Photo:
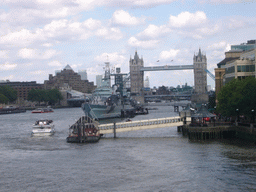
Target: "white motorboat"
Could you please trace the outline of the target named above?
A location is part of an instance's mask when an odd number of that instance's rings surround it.
[[[32,136],[40,136],[53,135],[55,132],[54,125],[52,120],[38,120],[38,122],[37,120],[33,126],[32,132]]]

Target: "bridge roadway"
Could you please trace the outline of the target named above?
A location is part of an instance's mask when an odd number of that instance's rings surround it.
[[[183,118],[179,117],[181,116],[175,116],[177,117],[172,117],[153,119],[136,121],[122,122],[120,122],[115,124],[116,129],[116,133],[121,132],[135,131],[138,130],[151,129],[167,127],[179,126],[183,125]],[[101,134],[115,133],[114,132],[114,123],[110,123],[108,124],[101,124],[98,126]],[[189,120],[187,116],[187,121]]]
[[[194,69],[194,65],[170,65],[172,66],[168,65],[166,65],[164,66],[147,67],[143,67],[139,70],[142,71],[154,71],[169,70],[189,70]]]

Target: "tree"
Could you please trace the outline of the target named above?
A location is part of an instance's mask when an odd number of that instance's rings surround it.
[[[252,110],[256,110],[256,79],[253,77],[246,77],[248,78],[242,80],[234,79],[225,85],[221,90],[217,96],[218,103],[217,107],[217,111],[221,113],[222,115],[227,116],[236,116],[239,110],[239,114],[243,114],[249,116],[251,116],[252,112]]]
[[[57,89],[51,89],[53,90],[48,90],[47,95],[48,93],[48,100],[50,105],[53,105],[59,101],[63,99],[63,98],[59,90]]]
[[[17,91],[10,87],[11,86],[5,85],[4,86],[0,86],[0,94],[4,95],[7,99],[8,98],[9,101],[12,102],[16,100],[17,98]]]
[[[0,95],[0,103],[5,103],[6,104],[9,100],[5,95],[1,94]]]
[[[45,90],[31,89],[28,94],[28,100],[34,102],[32,101],[37,101],[39,104],[39,106],[41,102],[46,101],[47,101],[48,98]]]
[[[28,94],[28,100],[31,101],[35,101],[39,102],[39,106],[41,102],[49,102],[50,105],[53,105],[60,100],[63,99],[61,94],[59,90],[58,89],[46,90],[38,90],[32,89]]]

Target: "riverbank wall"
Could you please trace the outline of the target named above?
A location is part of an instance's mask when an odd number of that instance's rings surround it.
[[[246,126],[232,125],[210,125],[206,127],[192,127],[188,125],[177,126],[177,131],[182,133],[183,135],[188,137],[188,139],[193,140],[201,140],[220,139],[237,138],[250,141],[251,142],[255,142],[256,144],[256,130],[255,126],[251,125],[250,127]]]

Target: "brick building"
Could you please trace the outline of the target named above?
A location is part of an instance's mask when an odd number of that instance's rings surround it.
[[[37,81],[25,82],[17,82],[5,81],[0,83],[0,86],[4,86],[5,85],[9,86],[15,90],[17,91],[17,100],[20,101],[26,101],[28,97],[28,94],[31,89],[42,89],[44,88],[43,84],[39,84],[35,82]]]
[[[54,77],[51,73],[49,76],[49,80],[45,80],[44,83],[44,88],[47,89],[52,89],[54,88],[59,89],[66,86],[67,85],[73,89],[74,90],[84,93],[91,93],[96,87],[93,82],[89,82],[88,80],[81,80],[81,76],[78,73],[74,72],[72,68],[68,65],[64,68],[64,69],[57,73]]]

